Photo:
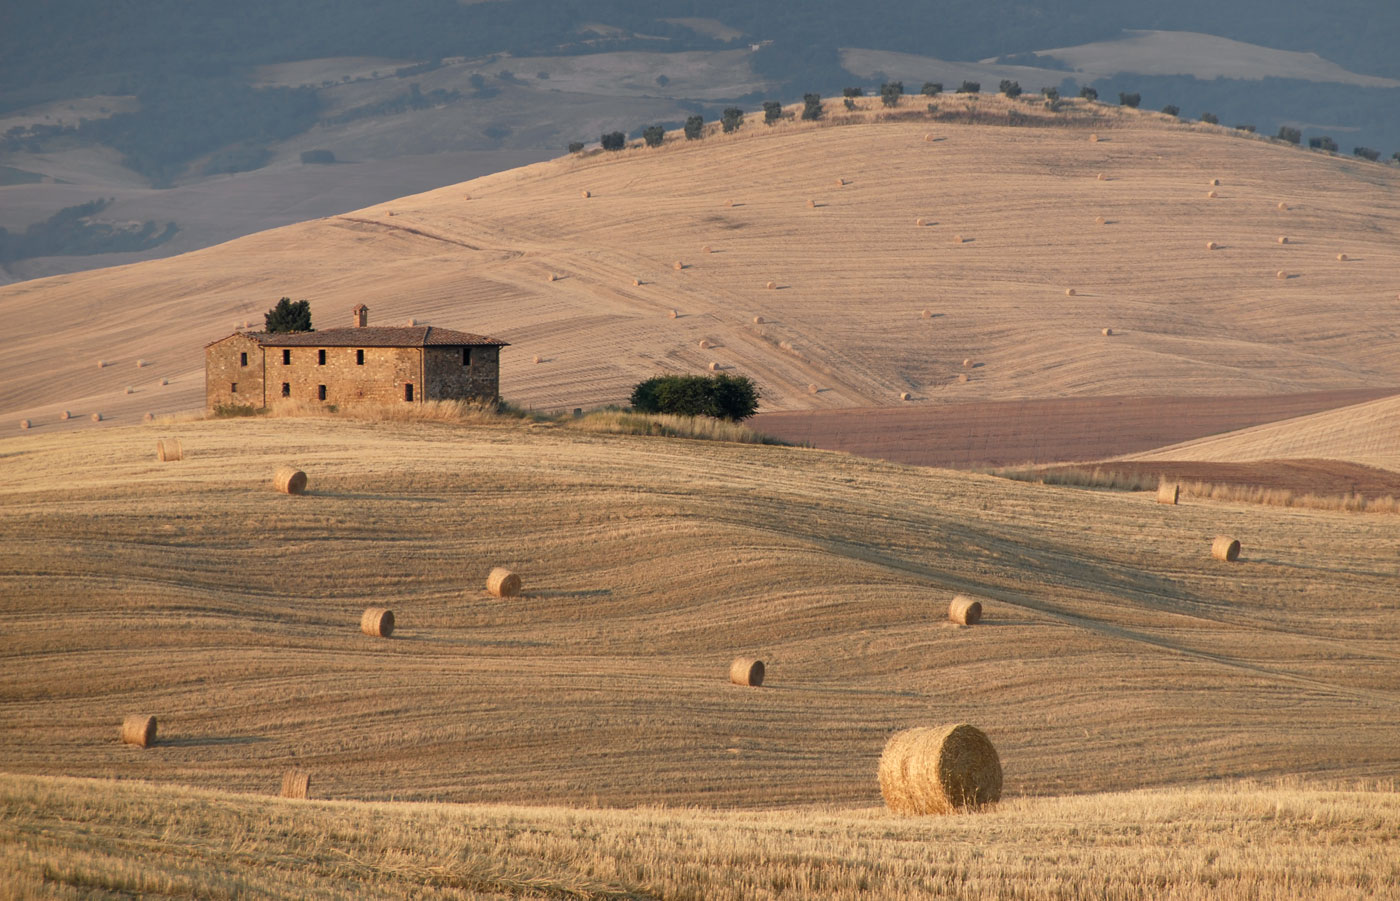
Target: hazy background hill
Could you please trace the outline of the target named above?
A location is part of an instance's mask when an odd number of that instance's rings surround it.
[[[1106,100],[1124,91],[1141,93],[1143,108],[1179,107],[1183,118],[1210,112],[1226,124],[1249,124],[1268,134],[1287,124],[1308,138],[1329,136],[1343,154],[1365,145],[1389,157],[1400,144],[1400,68],[1389,39],[1400,31],[1400,7],[1374,0],[1354,0],[1322,6],[1297,0],[1212,2],[922,2],[855,16],[847,5],[619,0],[570,5],[551,0],[356,2],[148,3],[125,5],[63,0],[13,6],[0,13],[0,229],[0,279],[10,281],[187,251],[261,229],[335,213],[557,155],[570,143],[616,129],[635,134],[652,122],[675,126],[697,112],[712,120],[728,104],[754,109],[761,102],[903,78],[911,92],[928,79],[951,89],[967,78],[993,91],[1002,78],[1016,79],[1027,92],[1054,85],[1067,95],[1092,84]],[[96,213],[81,207],[107,199]]]

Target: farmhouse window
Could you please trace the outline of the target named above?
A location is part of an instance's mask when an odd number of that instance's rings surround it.
[[[326,350],[321,348],[318,352],[318,365],[326,365]]]
[[[290,383],[284,382],[281,386],[281,395],[284,397],[290,397]]]
[[[405,386],[404,397],[405,401],[412,402],[414,399],[414,385],[411,383],[406,383]]]
[[[230,389],[231,393],[237,394],[238,389],[237,382],[232,382]]]
[[[327,386],[323,384],[318,386],[318,399],[323,401],[327,399]]]
[[[471,366],[471,347],[462,347],[462,366]]]
[[[356,365],[364,365],[365,353],[363,349],[356,349]]]
[[[282,354],[282,361],[283,365],[291,365],[291,349],[283,349]]]
[[[240,365],[244,367],[248,366],[248,356],[246,352],[240,352]]]

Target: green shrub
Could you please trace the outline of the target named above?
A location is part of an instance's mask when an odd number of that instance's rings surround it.
[[[1180,108],[1177,106],[1169,103],[1162,108],[1161,112],[1167,115],[1175,117],[1179,116],[1180,112]]]
[[[742,109],[735,107],[730,107],[723,111],[721,122],[724,133],[732,133],[742,126],[744,119],[744,113]]]
[[[897,106],[904,91],[904,87],[902,81],[887,81],[881,85],[880,92],[882,103],[887,107],[893,107]]]
[[[854,111],[857,109],[857,105],[852,98],[846,97],[848,98],[844,98],[844,103],[846,110],[850,111]]]
[[[720,374],[713,376],[683,375],[657,376],[635,385],[630,401],[637,411],[645,413],[661,413],[688,416],[709,416],[738,422],[751,416],[757,411],[759,395],[757,388],[748,377]]]
[[[582,152],[585,146],[584,142],[575,141],[569,143],[567,147],[569,153],[578,153]]]
[[[664,128],[658,124],[646,127],[643,131],[643,137],[645,144],[649,147],[657,147],[661,145],[664,139]]]
[[[855,98],[864,96],[862,87],[847,87],[843,89],[843,96],[846,98]]]
[[[693,140],[700,139],[703,135],[704,118],[700,115],[692,115],[687,118],[684,128],[685,137],[689,140]]]
[[[602,134],[600,141],[603,149],[613,151],[619,151],[625,147],[626,141],[626,136],[621,130]]]
[[[922,85],[921,93],[925,96],[935,96],[942,93],[943,87],[942,83],[926,82]]]
[[[1021,96],[1022,90],[1018,82],[1013,80],[1003,79],[999,85],[999,92],[1011,99]]]
[[[1370,148],[1362,146],[1356,146],[1353,150],[1353,155],[1371,161],[1377,161],[1380,156],[1380,152]]]
[[[1204,123],[1213,124],[1219,124],[1219,118],[1210,112],[1203,112],[1200,116],[1200,121]]]
[[[821,95],[816,93],[806,93],[804,96],[804,107],[801,116],[802,120],[813,121],[820,120],[823,114],[822,99]]]
[[[971,94],[975,94],[980,93],[981,87],[979,82],[964,80],[958,89],[956,93]]]
[[[1301,130],[1290,126],[1281,126],[1277,136],[1278,138],[1293,144],[1300,144],[1302,137]]]
[[[265,315],[265,331],[270,333],[303,332],[313,331],[309,303],[306,299],[294,302],[288,297],[283,297]]]
[[[1080,95],[1081,98],[1091,101],[1097,101],[1098,97],[1098,93],[1097,90],[1089,86],[1085,86],[1081,88]]]
[[[1141,95],[1137,92],[1127,93],[1129,92],[1119,92],[1120,105],[1132,108],[1139,108],[1141,101]]]
[[[777,101],[765,101],[762,105],[764,113],[764,123],[771,126],[782,117],[782,104]]]
[[[1237,124],[1233,128],[1248,133],[1255,133],[1256,127],[1252,124]]]
[[[1337,152],[1339,148],[1335,141],[1329,136],[1320,136],[1309,139],[1309,147],[1313,149],[1317,149],[1329,152]]]

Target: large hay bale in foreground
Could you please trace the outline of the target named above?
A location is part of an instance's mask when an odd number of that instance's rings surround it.
[[[515,597],[521,592],[521,580],[518,575],[503,567],[492,568],[487,580],[486,586],[489,593],[497,597]]]
[[[309,772],[293,770],[284,774],[280,794],[281,798],[298,799],[307,799],[309,794]]]
[[[281,467],[276,473],[274,479],[274,485],[279,492],[291,495],[300,495],[304,493],[307,485],[307,477],[305,473],[292,467]]]
[[[136,745],[144,748],[152,746],[156,742],[157,728],[157,722],[154,716],[134,714],[125,717],[121,729],[121,739],[123,743]]]
[[[746,658],[736,658],[731,665],[728,677],[733,684],[756,687],[762,684],[765,674],[765,663],[761,660]]]
[[[968,724],[950,724],[936,727],[917,727],[897,733],[887,742],[881,757],[878,774],[882,795],[889,810],[896,813],[923,815],[973,811],[999,800],[1003,782],[1003,772],[996,750],[982,731]]]
[[[157,443],[157,459],[161,462],[168,462],[181,461],[183,458],[183,449],[180,439],[160,439]]]
[[[360,626],[363,633],[372,637],[380,637],[387,638],[391,636],[395,625],[395,618],[393,612],[386,608],[371,607],[366,609],[362,615]]]
[[[949,618],[952,622],[963,625],[973,625],[979,623],[982,615],[982,605],[980,601],[964,595],[957,595],[951,600],[949,608]]]
[[[1240,542],[1227,536],[1217,536],[1212,543],[1211,555],[1216,559],[1228,562],[1236,561],[1240,552]]]
[[[1159,483],[1156,499],[1159,504],[1173,505],[1177,505],[1179,501],[1180,487],[1177,482],[1163,482]]]

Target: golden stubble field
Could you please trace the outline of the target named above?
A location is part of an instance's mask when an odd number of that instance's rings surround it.
[[[497,897],[1056,897],[1381,896],[1396,874],[1400,606],[1393,538],[1376,517],[1203,502],[1163,508],[1146,496],[1031,485],[805,449],[590,434],[547,423],[366,422],[329,418],[181,422],[0,440],[0,588],[6,625],[0,644],[0,852],[19,897],[123,894]],[[989,815],[910,820],[881,813],[875,766],[886,738],[901,727],[964,720],[980,726],[998,747],[1007,775],[1005,801]],[[159,717],[159,743],[142,751],[116,740],[122,716],[136,711]],[[769,678],[756,690],[727,684],[728,661],[740,654],[764,658]],[[984,624],[958,628],[945,619],[953,591],[984,598]],[[310,771],[313,803],[269,801],[289,768]],[[521,598],[489,598],[482,581],[495,564],[522,574]],[[391,606],[399,622],[391,640],[358,632],[365,606]],[[311,477],[307,496],[275,494],[271,474],[291,462]],[[1242,540],[1237,564],[1210,560],[1209,542],[1220,531]],[[180,437],[186,460],[157,463],[158,437]]]
[[[555,409],[621,402],[636,381],[662,371],[701,372],[712,363],[760,382],[766,410],[892,406],[1055,396],[1284,394],[1302,391],[1392,387],[1399,383],[1400,171],[1164,116],[1075,101],[1049,125],[1006,126],[1006,115],[1049,116],[1033,102],[945,94],[938,115],[980,115],[982,122],[927,120],[923,97],[904,100],[904,121],[881,121],[876,99],[850,115],[833,99],[822,127],[790,120],[768,128],[755,113],[738,133],[689,143],[675,133],[661,149],[561,158],[339,216],[287,227],[171,259],[0,288],[0,414],[46,429],[89,427],[90,412],[119,424],[203,403],[202,345],[260,317],[280,296],[310,299],[318,326],[345,325],[352,305],[365,302],[375,323],[419,321],[505,338],[502,390],[519,405]],[[81,418],[61,425],[63,408]]]

